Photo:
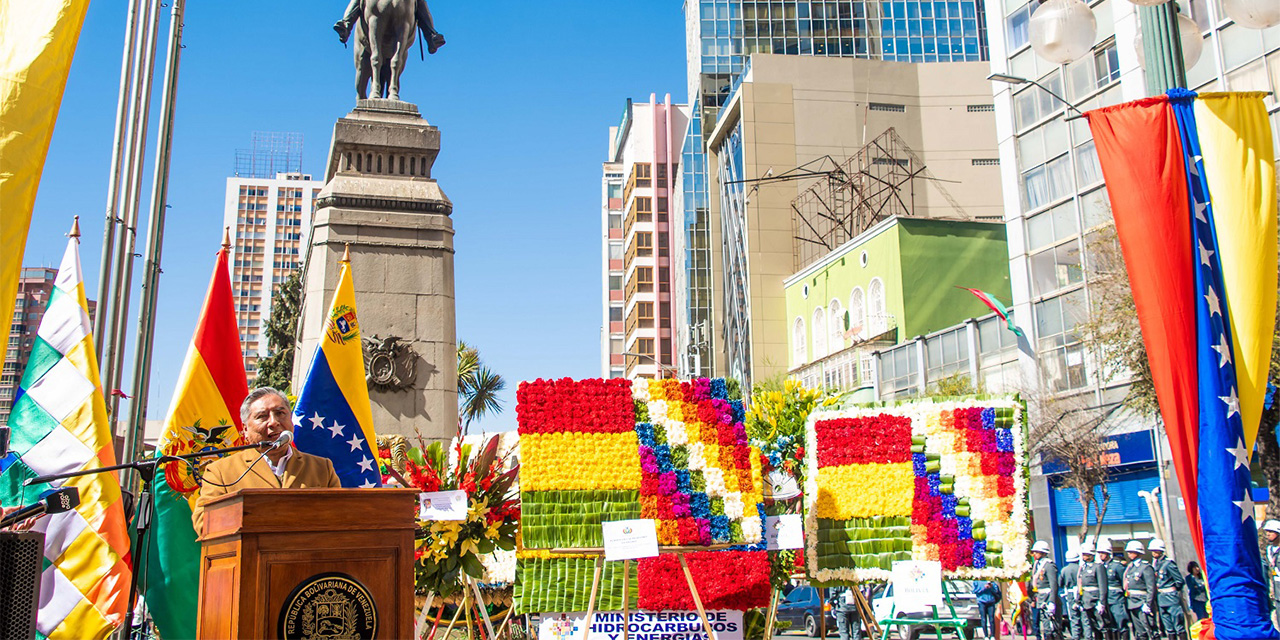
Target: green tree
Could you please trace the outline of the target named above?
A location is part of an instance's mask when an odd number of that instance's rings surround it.
[[[273,387],[288,394],[290,390],[296,342],[296,334],[300,313],[301,291],[301,273],[295,268],[279,286],[272,299],[272,309],[264,329],[267,338],[269,355],[259,361],[257,385]]]
[[[485,415],[500,413],[503,409],[499,395],[506,387],[506,380],[483,364],[478,349],[459,340],[457,347],[457,390],[459,398],[459,436],[465,436],[471,422]]]

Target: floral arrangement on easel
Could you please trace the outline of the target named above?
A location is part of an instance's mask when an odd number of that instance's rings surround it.
[[[969,579],[1014,579],[1027,572],[1027,465],[1022,402],[1014,398],[911,402],[893,406],[872,406],[812,413],[807,423],[806,482],[806,564],[810,576],[823,582],[889,579],[894,560],[929,560],[941,562],[945,577]]]

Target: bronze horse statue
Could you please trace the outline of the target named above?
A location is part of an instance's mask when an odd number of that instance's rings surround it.
[[[369,82],[373,83],[373,97],[399,100],[400,77],[403,72],[416,37],[415,0],[365,0],[362,19],[355,30],[354,55],[356,71],[356,90],[360,99],[369,98]]]

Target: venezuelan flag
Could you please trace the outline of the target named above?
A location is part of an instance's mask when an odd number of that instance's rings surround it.
[[[1152,373],[1192,531],[1212,600],[1214,634],[1224,640],[1279,637],[1268,619],[1267,587],[1263,575],[1252,499],[1249,460],[1261,413],[1276,306],[1276,203],[1274,157],[1270,127],[1260,93],[1197,95],[1177,88],[1168,94],[1087,113],[1111,201]]]
[[[242,439],[239,407],[248,392],[228,268],[229,242],[218,253],[209,288],[167,415],[159,449],[165,455],[179,455],[239,445]],[[155,512],[148,561],[140,586],[160,633],[164,638],[195,638],[199,590],[191,587],[199,583],[200,546],[192,524],[192,507],[199,495],[200,480],[188,464],[168,463],[154,481]],[[207,457],[198,463],[201,469],[215,459]]]
[[[294,417],[296,446],[301,451],[330,459],[344,487],[382,487],[371,408],[367,387],[361,339],[350,270],[349,253],[344,253],[339,281],[326,321],[323,338],[316,352],[295,408]]]

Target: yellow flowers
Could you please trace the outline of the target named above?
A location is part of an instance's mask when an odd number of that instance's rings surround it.
[[[638,439],[635,432],[620,433],[534,433],[521,435],[523,465],[521,469],[521,487],[523,491],[640,489],[641,480]]]
[[[857,464],[818,468],[817,473],[818,493],[815,504],[816,516],[820,518],[840,520],[878,516],[911,516],[914,491],[914,474],[911,463],[892,463],[888,464]]]

